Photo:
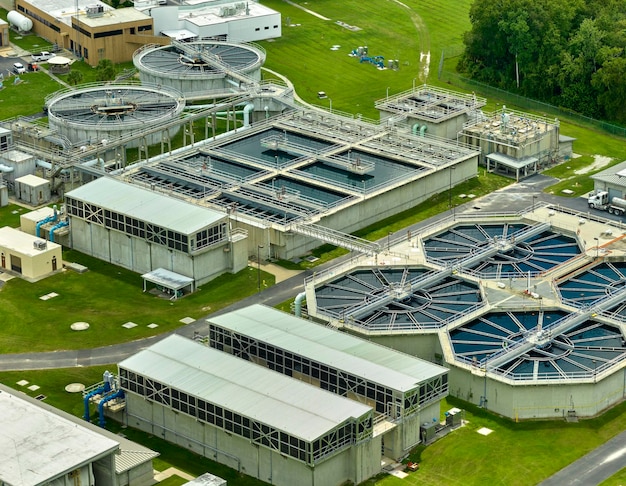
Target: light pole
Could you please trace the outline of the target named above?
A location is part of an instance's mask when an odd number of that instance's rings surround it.
[[[390,238],[392,234],[392,232],[390,231],[387,236],[387,246],[388,254],[390,251]]]
[[[596,241],[596,259],[598,258],[599,254],[599,238],[597,237],[592,238]]]
[[[533,199],[532,210],[533,214],[535,210],[535,204],[538,197],[537,195],[533,195],[532,197]]]
[[[387,87],[386,90],[386,98],[388,101],[389,95],[389,91],[390,87]]]
[[[329,99],[329,111],[332,115],[332,100],[331,98],[327,98]]]
[[[258,292],[262,291],[261,290],[261,279],[260,260],[260,250],[264,248],[264,246],[262,245],[257,245],[257,266],[258,286]]]
[[[414,92],[415,90],[416,78],[413,78],[412,84],[413,90]]]

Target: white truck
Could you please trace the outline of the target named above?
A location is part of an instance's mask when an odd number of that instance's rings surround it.
[[[612,197],[610,200],[608,191],[597,191],[589,194],[588,199],[589,208],[607,211],[611,214],[614,214],[620,216],[626,213],[626,200],[618,197]]]
[[[47,61],[53,57],[55,57],[55,54],[47,51],[43,51],[41,52],[33,53],[31,57],[33,62],[43,62]]]

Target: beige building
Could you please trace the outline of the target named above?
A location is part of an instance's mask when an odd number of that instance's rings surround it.
[[[134,8],[113,9],[104,3],[94,0],[15,0],[16,10],[33,21],[33,30],[36,34],[65,49],[71,50],[92,66],[96,66],[100,60],[107,59],[115,63],[129,61],[134,51],[141,46],[148,43],[169,44],[169,38],[154,35],[152,17]]]
[[[62,268],[62,247],[55,243],[43,240],[10,227],[2,227],[0,231],[0,271],[6,271],[16,274],[29,280],[38,280]]]
[[[5,21],[1,19],[0,20],[0,48],[9,46],[9,24]]]

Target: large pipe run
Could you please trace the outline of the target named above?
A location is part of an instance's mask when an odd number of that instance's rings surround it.
[[[294,304],[295,304],[295,316],[297,317],[301,317],[302,311],[302,303],[305,299],[306,297],[306,293],[304,292],[300,292],[302,293],[297,294]]]

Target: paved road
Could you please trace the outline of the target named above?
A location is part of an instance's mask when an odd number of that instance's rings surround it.
[[[564,485],[573,486],[577,485],[586,486],[599,484],[619,471],[626,465],[626,431],[622,433],[592,451],[578,460],[569,465],[538,485],[539,486],[560,486]]]

